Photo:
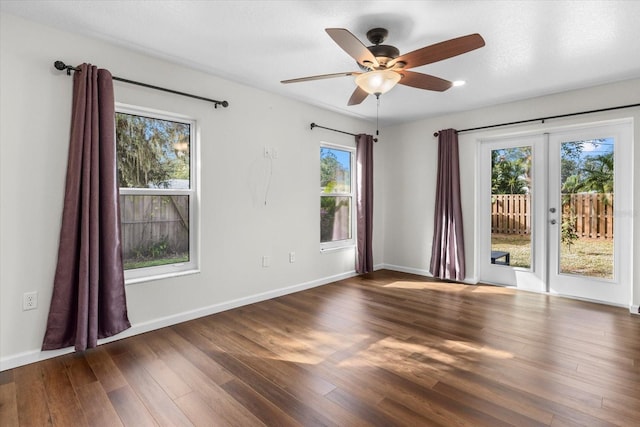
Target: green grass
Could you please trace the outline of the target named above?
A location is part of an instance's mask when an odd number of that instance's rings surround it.
[[[613,239],[600,239],[578,238],[570,248],[565,245],[561,245],[561,273],[575,274],[593,277],[607,278],[612,279],[613,275],[614,252],[613,245]]]
[[[187,252],[182,254],[177,254],[174,256],[162,258],[152,259],[124,259],[124,270],[158,266],[170,264],[180,263],[189,261],[189,256]]]
[[[529,235],[492,234],[492,242],[491,249],[495,251],[502,251],[510,253],[510,265],[517,267],[530,268],[531,264],[531,243]],[[499,260],[503,261],[504,259]]]
[[[561,244],[561,273],[572,274],[603,278],[613,278],[613,239],[600,239],[578,238],[570,248]],[[510,252],[510,265],[518,267],[531,268],[531,249],[530,236],[523,235],[492,234],[492,250]]]

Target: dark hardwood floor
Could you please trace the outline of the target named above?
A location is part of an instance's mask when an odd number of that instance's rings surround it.
[[[5,426],[141,426],[154,425],[317,426],[403,425],[414,426],[640,426],[640,317],[631,315],[624,309],[496,287],[442,283],[422,277],[387,271],[381,271],[222,313],[97,347],[82,354],[71,354],[0,373],[0,425]]]

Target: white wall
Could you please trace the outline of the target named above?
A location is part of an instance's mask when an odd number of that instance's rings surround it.
[[[386,213],[384,225],[385,237],[384,246],[385,266],[398,270],[428,275],[431,251],[437,156],[437,139],[432,135],[435,131],[448,128],[463,129],[534,118],[640,103],[640,79],[617,83],[484,108],[471,111],[418,121],[385,129],[386,139],[390,142],[382,146],[378,155],[385,158],[385,175],[382,179],[387,189],[385,197]],[[634,177],[628,188],[633,187],[634,202],[633,233],[633,310],[637,311],[640,300],[640,172],[640,107],[552,120],[542,123],[506,127],[460,134],[459,139],[462,201],[464,221],[464,233],[467,256],[466,268],[469,283],[477,281],[478,275],[475,256],[477,252],[475,230],[477,217],[476,184],[477,173],[476,152],[479,139],[533,130],[542,132],[563,126],[626,118],[634,119]]]
[[[0,369],[5,369],[57,353],[39,351],[45,327],[55,267],[67,156],[72,80],[51,66],[57,58],[71,64],[90,62],[109,69],[115,75],[231,102],[228,109],[214,109],[207,103],[116,82],[116,101],[193,116],[201,124],[202,202],[201,246],[202,270],[200,274],[127,286],[129,315],[134,327],[123,336],[325,282],[353,274],[354,250],[319,253],[318,197],[319,173],[318,145],[320,140],[351,145],[354,138],[320,129],[309,130],[310,122],[355,132],[373,133],[372,125],[87,38],[80,37],[2,14],[0,23]],[[375,150],[374,264],[427,275],[431,247],[437,142],[432,133],[448,127],[461,128],[638,102],[637,96],[640,80],[636,80],[434,118],[384,129]],[[507,133],[509,129],[463,134],[460,140],[465,239],[468,255],[467,271],[471,281],[476,280],[475,251],[475,215],[476,139]],[[633,116],[635,122],[635,142],[640,141],[640,112],[638,108],[553,121],[553,126]],[[640,172],[634,176],[634,266],[640,264]],[[265,145],[278,150],[268,202],[264,206]],[[39,309],[22,312],[22,293],[30,291],[39,292]],[[640,305],[640,270],[636,268],[632,303]],[[273,266],[263,270],[260,262],[263,255],[271,256]],[[640,147],[634,150],[635,170],[640,166]],[[288,251],[296,251],[297,263],[288,264]],[[518,127],[523,129],[545,129],[549,124]]]
[[[354,132],[373,133],[373,124],[345,117],[101,42],[73,35],[2,13],[0,24],[0,195],[0,360],[2,370],[57,353],[39,352],[45,328],[55,269],[66,167],[73,79],[53,68],[53,62],[59,59],[71,64],[87,62],[109,69],[114,75],[230,102],[229,108],[214,109],[212,104],[114,81],[116,101],[196,117],[201,129],[201,273],[127,286],[129,316],[134,328],[121,336],[323,283],[354,273],[354,249],[319,253],[319,141],[353,145],[353,137],[308,127],[311,122]],[[264,201],[267,161],[263,155],[264,146],[277,147],[278,157],[273,164],[273,175],[266,207]],[[33,311],[22,311],[22,294],[31,290],[39,293],[39,308]],[[382,263],[382,227],[374,225],[375,264]],[[383,219],[382,196],[376,192],[376,217]],[[260,267],[263,254],[272,257],[269,269]],[[296,263],[289,264],[288,252],[296,251]],[[376,154],[376,169],[383,169],[382,158]],[[379,190],[384,185],[376,180]]]

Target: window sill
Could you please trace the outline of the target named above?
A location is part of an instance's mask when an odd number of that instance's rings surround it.
[[[141,283],[159,280],[189,275],[197,274],[201,273],[199,269],[194,269],[190,270],[186,270],[177,272],[166,273],[154,275],[125,279],[125,286]]]
[[[345,245],[329,247],[321,247],[320,250],[321,253],[325,253],[338,251],[350,249],[354,248],[357,246],[354,244],[349,244]]]

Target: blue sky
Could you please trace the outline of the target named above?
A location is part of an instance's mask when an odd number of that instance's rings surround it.
[[[344,169],[349,170],[350,166],[350,152],[332,148],[322,147],[321,152],[331,152],[336,156],[337,160],[344,168]]]
[[[595,142],[587,141],[583,141],[582,148],[583,148],[582,155],[582,159],[587,157],[591,157],[611,153],[614,149],[614,138],[607,138],[602,140],[596,140]]]

